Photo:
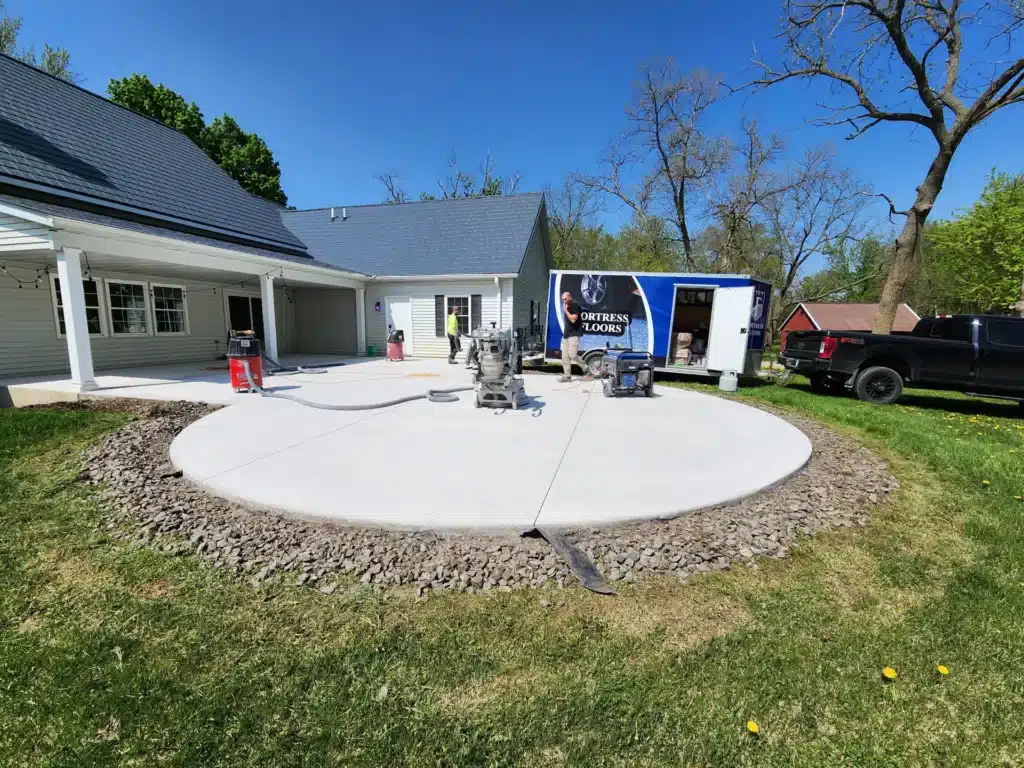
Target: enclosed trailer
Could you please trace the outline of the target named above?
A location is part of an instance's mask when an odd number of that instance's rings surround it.
[[[605,349],[630,349],[649,352],[655,360],[656,370],[697,375],[717,376],[729,372],[752,377],[760,370],[772,289],[769,284],[744,275],[550,271],[544,350],[545,359],[558,360],[565,320],[560,296],[567,291],[582,309],[581,355],[591,371],[596,371]]]

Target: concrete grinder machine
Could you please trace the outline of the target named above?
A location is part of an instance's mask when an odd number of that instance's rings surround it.
[[[522,359],[516,332],[512,330],[498,330],[492,325],[492,329],[478,328],[471,334],[472,346],[469,356],[476,369],[474,375],[475,407],[518,408],[525,403],[526,395],[523,379],[520,375],[522,368]]]

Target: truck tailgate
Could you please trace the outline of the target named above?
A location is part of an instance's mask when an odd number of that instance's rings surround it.
[[[786,343],[780,354],[781,358],[798,362],[804,360],[810,361],[816,359],[820,350],[824,333],[815,331],[794,331],[787,336]]]

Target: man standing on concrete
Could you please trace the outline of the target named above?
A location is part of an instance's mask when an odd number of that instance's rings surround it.
[[[579,355],[579,348],[582,331],[581,309],[578,303],[574,302],[569,291],[562,294],[562,303],[565,320],[561,348],[563,375],[560,379],[561,382],[571,382],[571,366],[574,361],[587,373],[586,365]]]
[[[457,311],[457,307],[453,306],[447,319],[446,331],[450,346],[450,353],[448,359],[449,364],[454,364],[457,352],[459,351],[459,342],[458,337],[459,333]]]

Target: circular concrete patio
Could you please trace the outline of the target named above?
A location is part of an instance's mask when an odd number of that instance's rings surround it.
[[[560,384],[554,376],[526,375],[527,408],[503,412],[475,408],[471,391],[450,404],[419,401],[377,411],[335,412],[312,409],[286,401],[249,396],[190,425],[171,443],[171,461],[191,480],[219,497],[312,519],[418,529],[520,531],[539,526],[566,527],[668,517],[744,497],[780,482],[801,468],[810,457],[811,444],[801,431],[775,416],[735,402],[670,387],[657,387],[657,398],[603,398],[598,383]],[[366,403],[469,382],[466,370],[431,360],[393,364],[373,359],[321,374],[270,378],[265,385],[325,403]]]

